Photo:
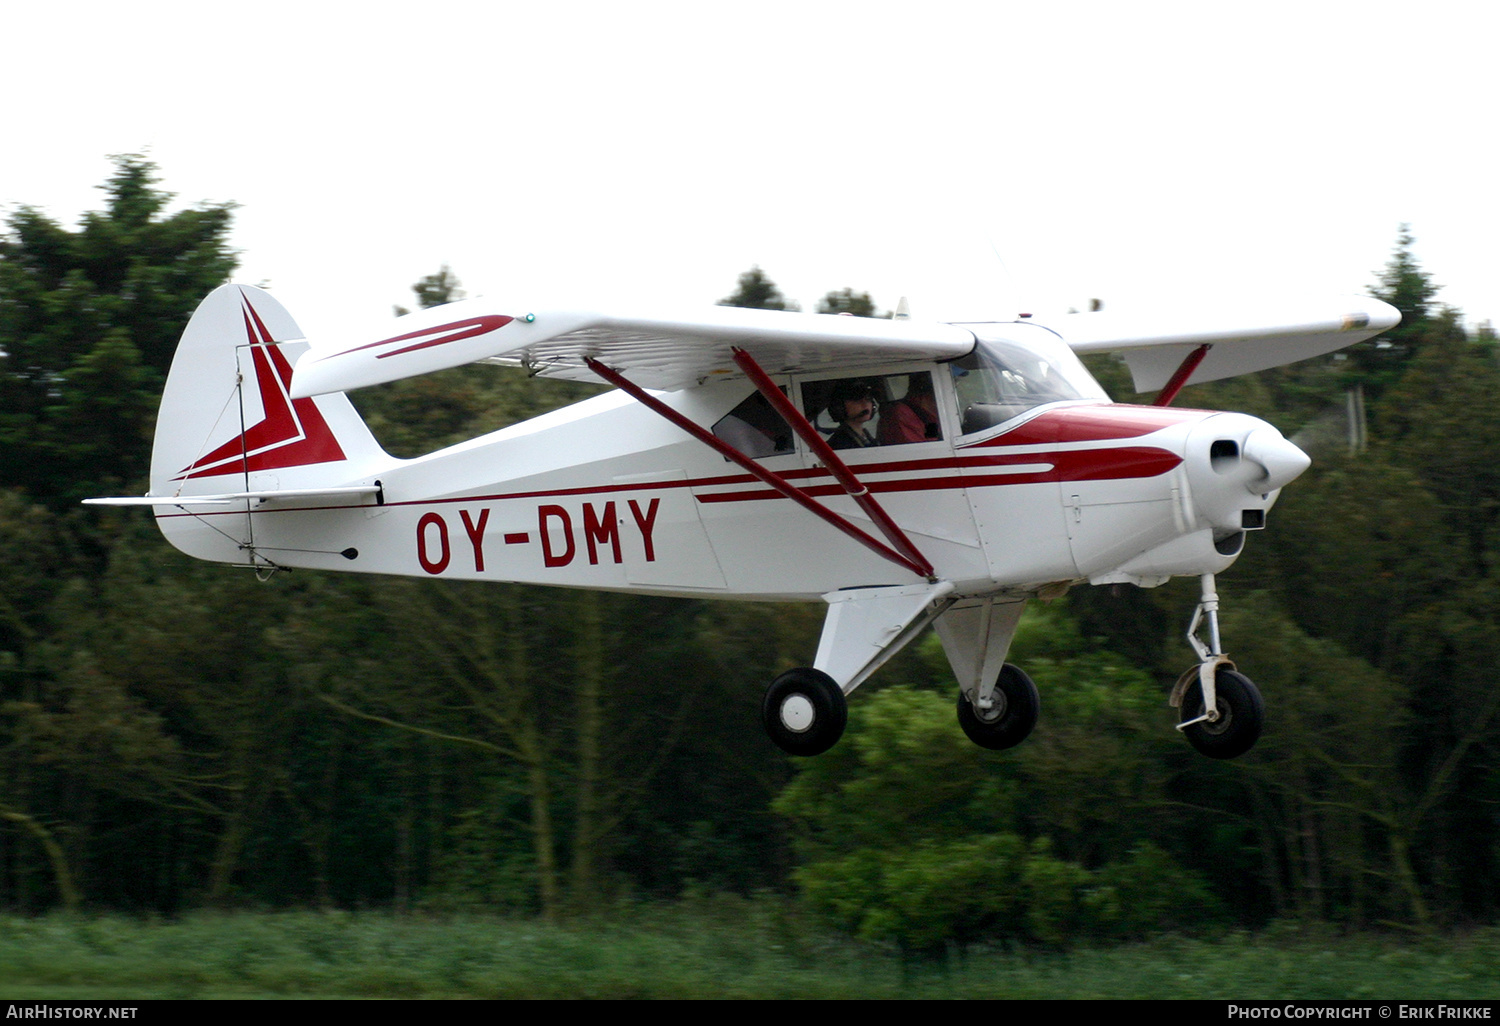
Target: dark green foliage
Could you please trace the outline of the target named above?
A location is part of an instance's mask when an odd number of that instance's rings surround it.
[[[797,824],[802,866],[793,874],[806,897],[841,927],[865,939],[891,941],[908,950],[940,950],[945,944],[1007,939],[1057,946],[1078,941],[1144,935],[1169,922],[1176,928],[1205,923],[1217,914],[1218,904],[1197,876],[1149,839],[1168,825],[1159,747],[1167,731],[1159,715],[1159,697],[1146,678],[1113,655],[1083,642],[1069,616],[1047,609],[1023,624],[1012,655],[1034,675],[1043,693],[1043,721],[1030,741],[1008,753],[987,753],[964,740],[954,719],[952,696],[892,686],[851,704],[851,726],[840,746],[821,758],[798,764],[799,774],[774,805]]]
[[[796,310],[801,309],[797,304],[786,299],[778,288],[757,265],[756,266],[740,275],[737,290],[731,295],[720,300],[719,305],[758,309],[783,310]]]
[[[641,738],[662,763],[623,825],[617,862],[646,894],[673,897],[685,888],[723,890],[747,895],[758,889],[783,888],[792,863],[783,822],[769,810],[770,801],[791,776],[790,761],[771,744],[759,727],[760,699],[772,676],[805,661],[815,644],[823,610],[801,605],[678,602],[674,600],[643,600],[633,603],[632,635],[641,641],[628,674],[640,684],[644,703],[679,702],[670,735]],[[621,707],[621,726],[634,723],[641,710]]]
[[[445,263],[436,274],[426,276],[413,286],[419,305],[422,309],[428,309],[460,300],[466,295],[460,286],[459,280]]]
[[[182,327],[203,296],[225,281],[237,262],[227,244],[233,204],[208,205],[167,215],[165,209],[172,195],[158,190],[154,164],[136,154],[115,157],[116,171],[105,185],[107,208],[86,214],[77,230],[66,230],[32,207],[22,207],[8,219],[8,232],[0,241],[0,487],[23,488],[35,498],[61,508],[84,496],[137,487],[145,475],[156,403]]]
[[[1149,401],[1149,397],[1143,396],[1135,392],[1130,373],[1124,362],[1113,354],[1083,354],[1082,359],[1086,367],[1113,401],[1125,403],[1140,403]]]
[[[1467,340],[1452,314],[1448,313],[1430,323],[1417,337],[1421,346],[1404,373],[1375,410],[1375,423],[1392,447],[1392,458],[1417,473],[1446,511],[1465,544],[1462,556],[1478,575],[1489,576],[1500,522],[1500,472],[1493,455],[1500,450],[1500,374],[1494,344]]]
[[[387,452],[407,459],[501,428],[602,391],[603,387],[578,382],[550,381],[485,366],[470,365],[363,389],[349,396]]]
[[[1440,599],[1452,584],[1455,566],[1463,557],[1446,525],[1442,508],[1414,473],[1386,462],[1387,449],[1383,446],[1360,457],[1336,455],[1326,458],[1285,494],[1273,512],[1274,528],[1255,540],[1256,550],[1246,583],[1277,590],[1289,611],[1314,634],[1332,638],[1378,667],[1388,665],[1404,642],[1401,618]],[[1354,598],[1355,581],[1368,582],[1374,587]]]
[[[1424,337],[1431,329],[1432,305],[1439,288],[1420,267],[1410,250],[1414,240],[1407,225],[1402,225],[1396,246],[1373,291],[1374,295],[1395,307],[1401,314],[1401,324],[1373,339],[1357,344],[1348,351],[1352,373],[1376,397],[1398,377],[1410,359],[1421,351]]]
[[[848,314],[861,317],[879,317],[873,300],[867,292],[855,292],[851,287],[835,291],[831,291],[819,300],[817,312],[821,314]]]
[[[412,286],[420,309],[429,309],[463,299],[465,295],[459,281],[448,265],[444,264],[437,273],[426,276]],[[394,309],[396,316],[405,316],[411,311],[397,304]]]

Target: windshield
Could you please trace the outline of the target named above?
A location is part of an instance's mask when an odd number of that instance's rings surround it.
[[[1011,419],[1039,405],[1064,400],[1094,399],[1107,401],[1108,397],[1065,343],[1048,332],[1038,331],[1023,344],[1012,340],[982,336],[983,326],[973,325],[980,338],[973,352],[948,364],[952,372],[962,435],[977,432]]]

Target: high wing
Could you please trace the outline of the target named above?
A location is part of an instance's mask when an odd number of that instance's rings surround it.
[[[475,299],[441,306],[398,319],[390,336],[376,340],[316,341],[296,366],[291,388],[292,399],[378,384],[478,361],[520,366],[537,375],[575,380],[598,381],[585,362],[591,358],[616,369],[644,388],[669,391],[743,374],[732,358],[735,347],[748,350],[769,374],[846,369],[911,360],[943,360],[962,356],[974,348],[974,333],[956,325],[720,307],[701,308],[680,316],[638,316],[572,311],[501,313],[491,300]]]
[[[1216,380],[1279,366],[1336,351],[1392,327],[1401,321],[1397,309],[1379,300],[1360,295],[1315,301],[1245,306],[1131,317],[1105,312],[1068,315],[1056,327],[1075,352],[1121,352],[1139,392],[1161,389],[1199,346],[1210,346],[1193,372],[1180,385]]]
[[[475,298],[401,317],[383,339],[315,340],[295,368],[290,394],[293,399],[369,386],[479,361],[522,367],[534,375],[596,382],[586,362],[597,359],[646,389],[670,391],[743,374],[734,361],[734,349],[743,347],[770,374],[836,371],[904,361],[953,359],[969,353],[976,335],[964,325],[712,307],[669,316],[567,311],[502,313],[492,301]],[[1221,379],[1298,361],[1338,350],[1396,325],[1400,318],[1394,307],[1366,296],[1309,302],[1235,306],[1143,316],[1091,313],[1063,317],[1054,328],[1076,352],[1122,352],[1138,391],[1161,389],[1198,349],[1205,347],[1191,374],[1179,385]]]

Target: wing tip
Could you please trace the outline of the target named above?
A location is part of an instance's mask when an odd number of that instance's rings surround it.
[[[1402,319],[1400,311],[1388,302],[1371,297],[1363,297],[1365,309],[1345,314],[1342,330],[1363,330],[1377,332],[1386,330],[1399,324]]]

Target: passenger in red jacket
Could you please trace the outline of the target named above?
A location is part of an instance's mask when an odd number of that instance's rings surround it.
[[[882,406],[878,430],[879,442],[883,445],[901,444],[942,438],[931,377],[927,372],[909,375],[907,394],[901,399]]]

